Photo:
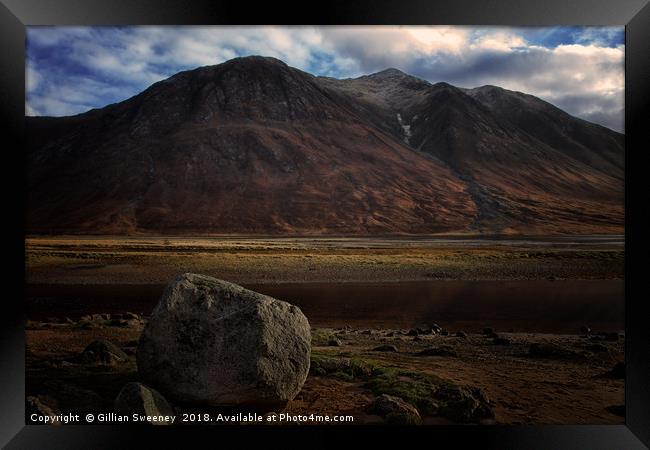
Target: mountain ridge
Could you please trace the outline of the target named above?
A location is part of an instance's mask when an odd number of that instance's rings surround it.
[[[427,234],[445,232],[512,233],[564,233],[621,232],[623,228],[624,147],[622,135],[574,117],[538,98],[493,86],[465,89],[442,83],[430,83],[393,68],[356,78],[340,80],[308,74],[273,58],[255,56],[234,59],[221,64],[184,71],[156,83],[130,99],[78,115],[60,118],[27,118],[29,183],[28,231],[35,233],[134,233],[403,234]]]

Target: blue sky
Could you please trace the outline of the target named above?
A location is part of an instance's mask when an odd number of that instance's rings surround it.
[[[622,131],[624,104],[624,27],[555,27],[533,28],[424,26],[315,26],[183,27],[138,26],[134,27],[27,27],[26,115],[72,115],[127,99],[151,85],[180,71],[223,62],[234,57],[255,54],[276,57],[295,67],[313,74],[342,78],[355,77],[394,67],[432,82],[444,81],[462,87],[473,87],[489,84],[536,95],[579,117]]]

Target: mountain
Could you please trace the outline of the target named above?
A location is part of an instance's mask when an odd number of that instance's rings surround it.
[[[533,96],[490,86],[464,90],[445,83],[432,84],[394,69],[353,79],[320,78],[290,67],[277,59],[253,56],[179,73],[122,102],[72,117],[27,117],[28,202],[27,227],[29,233],[210,233],[381,234],[457,232],[504,233],[576,233],[621,232],[623,228],[624,147],[622,134],[574,117]]]

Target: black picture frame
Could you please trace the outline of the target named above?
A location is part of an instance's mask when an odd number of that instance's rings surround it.
[[[247,2],[160,0],[0,0],[0,32],[2,47],[0,78],[0,107],[4,141],[11,143],[3,151],[4,174],[2,180],[8,212],[3,222],[10,227],[5,248],[6,260],[11,272],[5,272],[6,286],[14,285],[14,291],[4,290],[2,321],[2,368],[0,410],[0,444],[12,449],[33,448],[135,448],[139,439],[146,438],[148,447],[186,446],[200,434],[210,442],[222,444],[224,435],[238,440],[240,446],[253,435],[290,444],[297,431],[307,439],[294,440],[305,445],[340,439],[339,432],[361,431],[369,438],[383,440],[406,432],[410,438],[418,438],[437,446],[442,442],[453,442],[454,448],[472,445],[482,448],[567,449],[635,449],[650,446],[650,336],[648,297],[644,261],[648,256],[648,214],[644,157],[650,147],[646,118],[650,116],[650,4],[645,0],[490,0],[475,2],[468,0],[425,1],[337,1],[301,6],[268,2],[254,5]],[[52,426],[25,425],[25,375],[23,290],[25,277],[24,258],[24,213],[26,203],[22,141],[24,130],[24,96],[25,26],[34,25],[145,25],[189,24],[422,24],[536,26],[565,25],[626,25],[625,91],[626,199],[625,271],[626,323],[626,423],[619,426],[443,426],[402,429],[391,427],[289,427],[178,428],[166,429],[126,426]]]

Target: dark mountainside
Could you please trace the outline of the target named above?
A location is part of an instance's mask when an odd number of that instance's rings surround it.
[[[354,79],[339,80],[312,76],[272,58],[247,57],[176,74],[123,102],[75,116],[58,118],[27,117],[28,183],[27,233],[123,234],[128,233],[377,234],[460,232],[489,233],[606,233],[623,231],[624,135],[574,117],[533,96],[490,86],[464,90],[445,83],[432,84],[393,69]]]

